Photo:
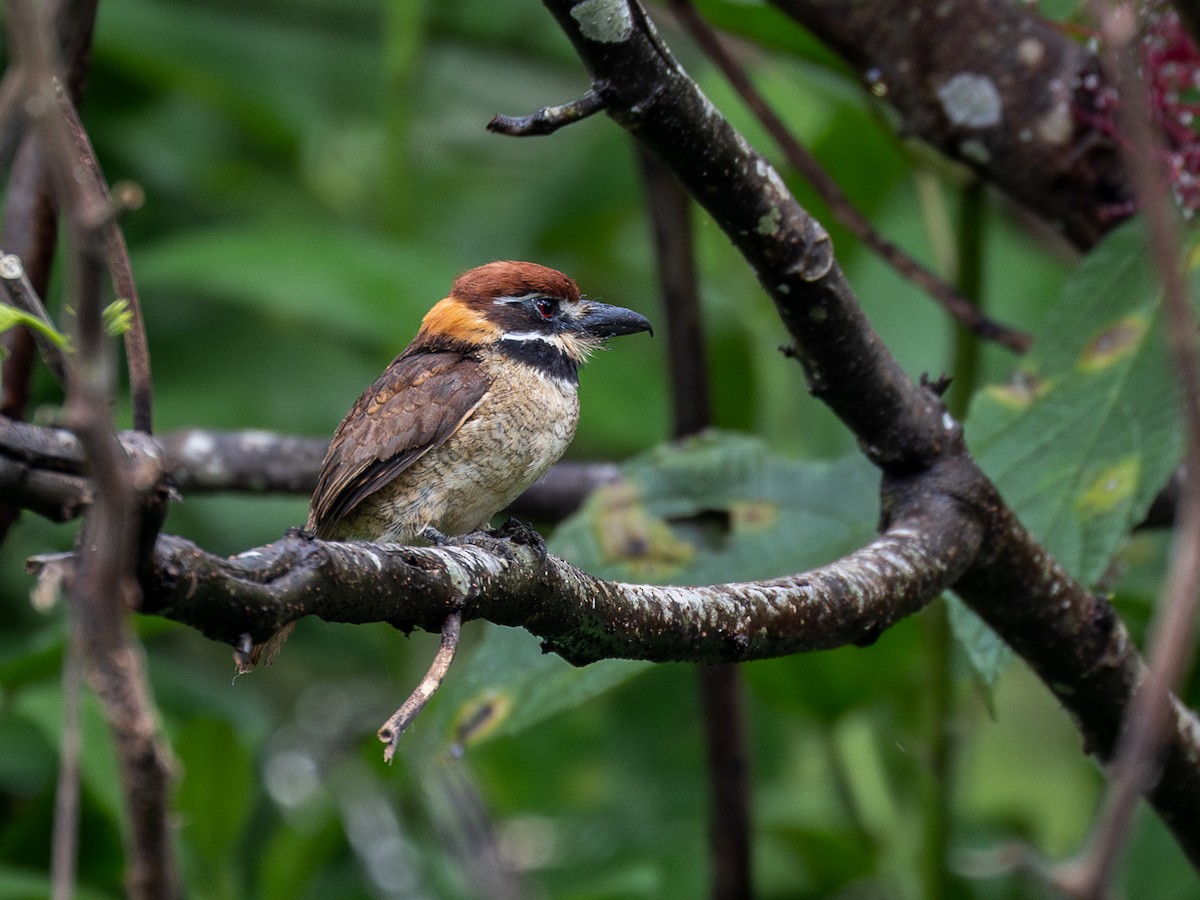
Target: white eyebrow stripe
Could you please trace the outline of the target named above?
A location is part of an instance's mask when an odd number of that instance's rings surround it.
[[[521,303],[540,296],[545,296],[544,292],[532,291],[521,295],[497,297],[493,300],[494,304],[500,305]]]
[[[526,342],[529,341],[540,341],[560,347],[564,346],[561,339],[558,335],[550,335],[543,332],[528,331],[518,332],[505,332],[501,334],[499,340],[504,341]]]

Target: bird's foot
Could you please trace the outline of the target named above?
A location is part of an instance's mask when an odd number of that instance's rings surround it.
[[[500,528],[490,532],[493,536],[511,541],[518,544],[522,544],[534,547],[541,552],[545,552],[545,542],[541,535],[527,523],[511,516]]]
[[[460,539],[446,535],[431,525],[426,525],[418,534],[419,538],[434,547],[441,547],[450,546],[461,542]]]

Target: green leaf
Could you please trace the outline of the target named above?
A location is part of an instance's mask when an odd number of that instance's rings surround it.
[[[743,0],[698,0],[696,7],[714,28],[731,33],[767,49],[779,50],[816,63],[847,76],[846,80],[850,81],[845,63],[825,45],[799,26],[781,10],[773,5]]]
[[[279,827],[271,835],[260,858],[258,878],[258,895],[264,900],[292,900],[300,897],[313,896],[312,885],[319,880],[321,871],[332,867],[345,840],[342,822],[331,812],[305,828]]]
[[[978,680],[987,706],[994,716],[994,691],[1001,676],[1013,659],[1013,652],[992,629],[958,598],[952,595],[946,595],[948,620],[952,634],[963,650],[971,670]]]
[[[443,743],[434,751],[477,743],[497,736],[514,734],[582,703],[613,688],[649,667],[651,663],[626,660],[604,660],[582,668],[573,667],[556,655],[544,653],[537,638],[521,629],[489,625],[474,652],[455,674],[456,679],[445,693],[444,702],[437,707],[433,731]]]
[[[229,864],[228,856],[239,846],[255,793],[251,775],[252,766],[250,754],[239,740],[229,720],[205,716],[189,719],[173,742],[174,749],[180,760],[183,776],[177,792],[177,805],[184,823],[181,835],[204,860],[208,870],[213,873]]]
[[[623,466],[621,482],[597,490],[575,516],[560,525],[549,545],[552,551],[598,577],[615,580],[683,584],[705,584],[776,577],[826,563],[872,539],[877,515],[878,476],[859,454],[834,463],[789,460],[772,455],[761,441],[740,435],[716,432],[653,450]],[[646,668],[646,663],[610,659],[578,670],[558,657],[542,653],[536,639],[520,629],[491,627],[438,706],[436,732],[452,745],[467,744],[500,734],[512,734],[613,688]]]
[[[0,900],[41,900],[51,895],[51,881],[45,872],[23,869],[10,866],[0,866]],[[73,887],[71,896],[77,900],[112,900],[114,895],[81,886],[77,884]]]
[[[186,3],[156,3],[138,0],[115,5],[105,18],[106,28],[97,29],[97,52],[114,62],[127,77],[138,77],[180,92],[198,95],[236,118],[241,127],[266,139],[285,141],[300,133],[330,108],[349,116],[375,107],[383,88],[377,75],[380,50],[368,35],[337,27],[339,20],[307,22],[295,15],[273,20],[252,7]]]
[[[1173,374],[1160,332],[1159,295],[1140,220],[1115,230],[1080,264],[1036,341],[1017,384],[987,388],[975,400],[965,427],[976,459],[1027,527],[1073,575],[1088,583],[1096,582],[1181,458],[1182,442]]]
[[[555,552],[601,578],[652,583],[706,584],[776,577],[826,563],[872,539],[878,512],[878,474],[858,453],[833,463],[791,460],[771,454],[760,440],[741,435],[715,432],[677,444],[657,448],[625,464],[622,481],[597,490],[577,515],[560,525],[551,544]]]
[[[455,266],[376,234],[334,226],[283,226],[277,223],[262,223],[239,228],[194,232],[141,249],[139,257],[139,282],[145,296],[193,291],[243,305],[257,312],[290,321],[305,321],[334,333],[366,341],[407,340],[430,305],[445,293]],[[407,326],[401,316],[406,312],[409,317]]]
[[[124,820],[124,810],[117,763],[112,746],[112,739],[98,701],[91,692],[80,686],[80,728],[81,746],[86,749],[80,755],[79,762],[82,783],[106,814],[116,823]],[[12,705],[13,715],[18,715],[35,724],[54,748],[61,749],[63,714],[63,698],[58,683],[45,682],[25,688],[16,696]]]

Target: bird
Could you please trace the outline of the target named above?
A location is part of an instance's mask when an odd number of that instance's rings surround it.
[[[591,353],[612,337],[652,331],[651,323],[636,311],[583,297],[575,281],[557,270],[531,262],[496,261],[469,270],[455,280],[448,295],[428,310],[414,339],[356,401],[337,428],[321,466],[305,530],[319,539],[421,544],[478,530],[552,467],[572,441],[579,418],[578,372]]]
[[[583,297],[575,281],[559,271],[532,262],[497,261],[468,270],[455,280],[448,295],[428,310],[414,339],[355,402],[337,428],[321,464],[304,531],[310,537],[332,541],[360,540],[418,545],[443,543],[480,528],[550,469],[572,441],[579,418],[578,371],[591,353],[612,337],[652,331],[651,323],[638,312]],[[261,659],[270,664],[295,626],[292,621],[259,643],[244,635],[233,656],[239,674],[253,670]]]

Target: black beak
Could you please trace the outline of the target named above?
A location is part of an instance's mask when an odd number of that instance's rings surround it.
[[[580,330],[589,335],[600,338],[606,338],[646,331],[653,335],[651,323],[642,315],[626,308],[585,300],[585,312],[576,321]]]

